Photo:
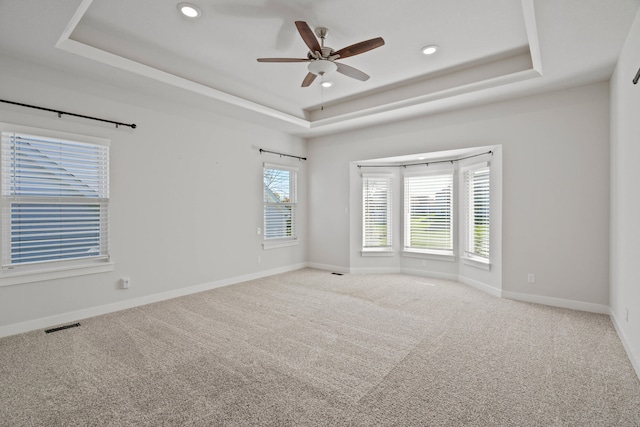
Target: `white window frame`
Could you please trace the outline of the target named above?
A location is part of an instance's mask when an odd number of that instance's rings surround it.
[[[490,209],[492,193],[491,186],[491,165],[487,162],[478,163],[461,167],[462,181],[463,212],[462,217],[463,248],[462,258],[464,262],[482,268],[489,268],[491,256],[491,214]],[[472,186],[475,182],[474,177],[478,172],[483,172],[488,174],[487,205],[489,212],[487,216],[487,220],[488,232],[484,241],[485,251],[475,247],[476,222],[475,224],[476,215],[474,211],[475,201]]]
[[[405,173],[403,177],[403,254],[406,256],[424,256],[437,259],[448,260],[455,260],[455,189],[455,182],[456,172],[454,168],[445,168],[427,172]],[[411,221],[412,217],[410,197],[411,189],[407,181],[423,178],[428,180],[445,177],[446,176],[451,188],[449,207],[449,247],[445,249],[429,248],[424,248],[411,246]]]
[[[393,203],[392,199],[394,182],[391,173],[362,173],[362,256],[372,256],[379,255],[384,256],[393,254]],[[384,216],[384,224],[387,230],[381,235],[371,228],[376,224],[372,224],[371,218],[368,214],[372,209]],[[381,191],[373,199],[370,191],[376,185]]]
[[[298,168],[284,165],[269,163],[264,163],[262,176],[263,184],[263,248],[268,249],[296,245],[298,244],[298,210],[297,201],[298,197],[297,192]],[[265,181],[265,174],[269,170],[275,170],[286,171],[290,173],[290,177],[288,185],[289,201],[278,201],[269,196],[268,190]],[[270,229],[270,225],[268,224],[267,211],[275,207],[282,209],[289,209],[291,217],[291,222],[290,226],[291,232],[290,236],[279,235],[274,237],[269,237]]]
[[[109,201],[108,188],[109,158],[108,151],[110,144],[109,139],[67,133],[5,123],[0,123],[0,131],[6,137],[12,134],[31,136],[56,141],[67,141],[77,143],[101,146],[106,153],[106,190],[99,202],[102,207],[100,232],[101,248],[101,253],[69,259],[49,260],[39,262],[21,263],[11,263],[10,260],[11,204],[16,202],[27,203],[60,203],[87,200],[89,198],[58,198],[58,200],[49,199],[12,194],[11,180],[6,177],[11,166],[11,156],[7,154],[7,148],[3,142],[0,157],[1,162],[0,171],[0,177],[2,181],[2,190],[0,216],[0,237],[2,241],[0,248],[0,258],[3,262],[3,267],[0,271],[0,286],[4,286],[106,272],[113,270],[114,265],[110,258],[109,249],[109,230],[108,207]],[[95,204],[98,200],[91,198],[91,203]]]

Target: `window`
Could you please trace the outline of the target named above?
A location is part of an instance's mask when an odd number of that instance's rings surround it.
[[[109,259],[108,225],[109,183],[109,146],[8,132],[2,132],[2,267],[6,270],[28,265],[88,259]]]
[[[390,175],[385,175],[363,174],[363,251],[378,251],[391,250],[392,244],[392,230],[391,215],[392,209],[391,190],[392,180]]]
[[[263,191],[264,213],[264,240],[293,240],[297,238],[296,231],[297,173],[297,169],[283,166],[265,164],[263,171]]]
[[[489,262],[490,248],[490,169],[487,163],[470,168],[464,172],[465,228],[465,255],[474,258],[480,258]]]
[[[420,252],[439,255],[453,255],[452,204],[453,171],[426,175],[404,176],[404,250],[411,252]]]

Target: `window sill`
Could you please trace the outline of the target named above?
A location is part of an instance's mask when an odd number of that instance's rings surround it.
[[[298,245],[298,239],[293,239],[289,240],[285,240],[269,241],[264,241],[262,245],[264,250],[279,248],[293,246]]]
[[[442,261],[455,262],[457,257],[451,253],[446,253],[443,251],[442,253],[412,250],[405,249],[402,253],[403,256],[407,257],[427,259]]]
[[[491,270],[491,266],[490,261],[479,258],[462,257],[461,259],[462,263],[468,265],[481,269],[489,271]]]
[[[393,250],[391,249],[383,248],[385,249],[362,249],[361,252],[361,256],[366,257],[373,257],[390,256],[394,256],[395,254]]]
[[[80,264],[64,266],[64,267],[49,268],[37,270],[9,271],[3,271],[0,275],[0,287],[20,284],[59,279],[85,275],[95,274],[113,271],[115,263],[111,262],[99,262],[101,263]]]

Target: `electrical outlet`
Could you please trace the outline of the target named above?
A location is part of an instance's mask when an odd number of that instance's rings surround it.
[[[260,254],[257,258],[257,263],[260,264],[261,262],[261,258]]]
[[[535,283],[535,274],[531,273],[529,273],[528,276],[528,283]]]
[[[629,316],[629,312],[628,308],[625,308],[625,321],[628,322]]]
[[[259,226],[257,229],[257,235],[261,235],[262,234],[262,230]]]
[[[425,267],[427,266],[427,262],[426,260],[422,260],[421,265],[423,266],[421,267]]]
[[[120,280],[121,288],[124,289],[129,289],[130,285],[130,278],[126,277],[128,278],[123,278]]]

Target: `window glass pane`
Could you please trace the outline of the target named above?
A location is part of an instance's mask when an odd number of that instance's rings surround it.
[[[2,136],[2,173],[3,185],[2,194],[3,254],[2,259],[4,268],[21,264],[85,258],[108,257],[108,189],[109,155],[107,146],[4,132]]]
[[[101,255],[103,250],[101,242],[102,236],[106,231],[103,227],[105,212],[101,204],[73,204],[11,203],[11,264],[56,260],[96,256]]]
[[[392,244],[391,237],[391,177],[370,177],[363,177],[363,249],[372,248],[390,248]]]
[[[288,170],[270,169],[265,169],[264,174],[264,203],[284,203],[291,202],[291,194],[290,181],[292,172]]]
[[[448,174],[405,177],[405,248],[437,253],[451,253],[453,249],[452,214],[452,197],[453,173]]]
[[[264,232],[264,239],[296,239],[296,208],[297,174],[295,170],[274,168],[275,167],[264,167],[263,172]]]
[[[6,142],[8,146],[5,152],[8,161],[6,173],[8,188],[7,195],[41,197],[108,197],[108,180],[104,178],[108,173],[108,147],[73,142],[56,140],[26,135],[11,135]]]
[[[466,250],[468,254],[489,259],[490,249],[489,245],[490,239],[490,170],[487,166],[483,168],[467,171],[465,175],[465,183],[467,195],[467,246]]]

